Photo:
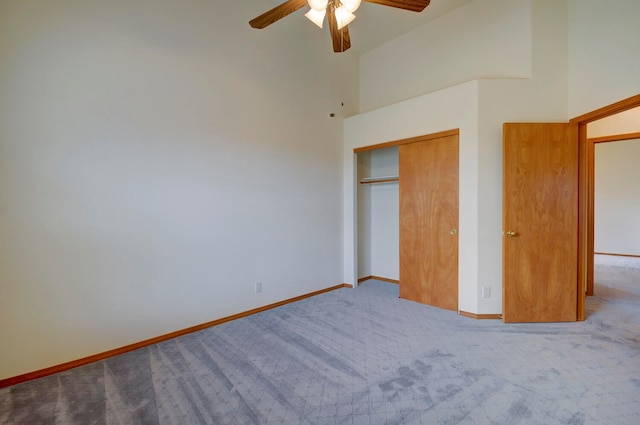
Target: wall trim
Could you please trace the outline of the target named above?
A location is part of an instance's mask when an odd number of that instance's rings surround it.
[[[358,284],[359,284],[368,280],[378,280],[387,282],[395,284],[399,284],[399,280],[387,278],[372,275],[370,276],[363,277],[358,279]]]
[[[459,315],[466,317],[475,319],[480,320],[494,319],[498,319],[498,320],[502,319],[502,315],[500,314],[482,314],[470,313],[465,311],[459,310]]]
[[[640,139],[640,132],[631,133],[619,134],[605,136],[593,138],[589,138],[586,140],[590,143],[597,143],[614,142],[628,140]]]
[[[342,288],[353,288],[353,285],[344,283],[338,285],[270,304],[194,326],[135,343],[124,346],[86,357],[28,373],[0,380],[0,388],[3,388],[41,378],[112,357],[185,335],[218,325],[227,322],[288,304],[328,292]]]
[[[437,139],[443,137],[458,135],[460,133],[459,129],[453,129],[435,133],[388,142],[356,148],[352,151],[355,153],[363,152],[373,150],[402,145],[405,144],[421,142],[429,140]]]
[[[594,252],[595,255],[601,255],[614,256],[623,257],[640,258],[640,255],[630,254],[624,254],[612,253],[598,252]]]
[[[577,124],[590,122],[631,109],[640,105],[640,94],[638,94],[606,106],[571,119],[570,122],[579,123]]]

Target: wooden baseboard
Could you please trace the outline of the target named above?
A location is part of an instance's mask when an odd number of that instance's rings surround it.
[[[465,311],[459,310],[459,314],[465,317],[471,318],[479,320],[494,319],[498,319],[499,321],[502,317],[501,314],[482,314],[470,313]]]
[[[358,279],[358,284],[368,280],[378,280],[396,284],[399,284],[399,280],[386,278],[372,275],[373,276],[369,276],[363,277]]]
[[[218,325],[227,322],[268,310],[338,289],[343,288],[353,288],[353,285],[345,283],[271,304],[260,307],[212,321],[177,331],[111,350],[58,365],[17,376],[0,380],[0,388],[3,388],[48,376],[57,373],[102,360],[155,344]]]
[[[598,252],[594,252],[595,255],[599,255],[616,256],[623,257],[640,258],[640,255],[628,254],[620,254],[610,253]]]

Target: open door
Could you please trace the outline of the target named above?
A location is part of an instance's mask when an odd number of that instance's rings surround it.
[[[578,238],[578,185],[579,157],[578,144],[571,138],[569,123],[506,123],[503,128],[503,318],[504,322],[556,322],[577,320]]]

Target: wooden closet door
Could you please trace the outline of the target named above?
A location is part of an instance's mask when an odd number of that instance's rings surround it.
[[[407,144],[399,145],[400,248],[400,297],[406,299],[446,309],[458,311],[458,242],[459,176],[459,145],[458,134],[434,139]]]

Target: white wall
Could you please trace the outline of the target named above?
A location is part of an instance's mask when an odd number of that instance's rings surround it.
[[[355,204],[357,182],[354,164],[354,148],[365,146],[458,128],[460,132],[460,180],[459,263],[460,295],[459,308],[466,311],[475,311],[478,302],[468,289],[477,287],[477,224],[475,212],[477,211],[477,162],[478,82],[471,82],[394,105],[345,119],[344,168],[344,215],[345,219],[344,236],[344,281],[352,284],[356,279],[356,226],[357,208]]]
[[[365,112],[468,81],[481,78],[522,78],[531,76],[530,29],[529,0],[478,0],[456,10],[361,56],[360,63],[360,75],[361,111]]]
[[[482,294],[482,287],[491,287],[491,299],[478,297],[478,314],[490,314],[502,311],[502,168],[502,125],[506,122],[567,122],[567,78],[567,10],[565,2],[554,0],[536,0],[531,2],[532,67],[530,79],[492,79],[480,81],[479,132],[479,163],[478,186],[479,207],[478,214],[480,249],[479,248],[478,294]]]
[[[357,99],[332,88],[331,49],[326,34],[291,18],[260,32],[249,27],[247,21],[264,10],[264,2],[142,1],[89,2],[78,0],[0,2],[0,224],[0,380],[110,349],[341,283],[341,162],[342,112],[336,104],[344,99],[346,109],[357,109]],[[299,25],[297,40],[286,37],[288,25]],[[254,282],[262,281],[264,293],[254,294]],[[352,59],[343,57],[347,68],[357,70]]]
[[[574,117],[587,113],[618,101],[640,93],[640,55],[636,54],[640,49],[640,26],[637,21],[640,16],[640,3],[636,0],[568,0],[569,10],[569,116]]]
[[[640,255],[640,188],[640,167],[638,167],[638,158],[640,158],[640,139],[595,144],[595,152],[594,175],[595,179],[594,214],[594,251],[603,253],[633,255]]]

